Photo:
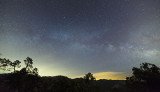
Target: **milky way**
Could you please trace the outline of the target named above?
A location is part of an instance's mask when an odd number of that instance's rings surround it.
[[[148,62],[160,65],[160,7],[160,0],[11,0],[0,0],[0,57],[9,59],[14,60],[18,59],[22,61],[28,56],[35,60],[34,65],[38,67],[41,75],[65,75],[71,77],[78,76],[84,74],[88,72],[96,73],[103,72],[118,72],[131,73],[131,68],[138,65],[143,62]]]

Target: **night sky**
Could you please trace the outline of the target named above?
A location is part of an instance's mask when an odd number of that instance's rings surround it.
[[[158,67],[160,64],[160,0],[0,0],[0,58],[6,58],[12,60],[12,61],[17,60],[23,61],[28,56],[32,58],[34,63],[33,66],[38,67],[40,76],[51,76],[62,75],[67,76],[72,78],[83,75],[89,72],[93,73],[97,79],[102,78],[119,79],[123,79],[125,75],[131,74],[132,70],[132,67],[136,66],[138,67],[140,63],[145,62],[156,64]]]

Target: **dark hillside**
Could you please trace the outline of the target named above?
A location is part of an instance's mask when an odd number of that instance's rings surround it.
[[[125,81],[115,80],[95,80],[87,82],[82,78],[71,79],[67,77],[63,76],[52,76],[46,77],[48,76],[43,77],[37,76],[37,78],[35,78],[32,76],[26,75],[22,77],[24,78],[19,79],[19,81],[15,87],[12,84],[12,82],[7,82],[11,80],[7,79],[10,77],[8,76],[14,76],[11,74],[0,74],[0,88],[1,86],[0,92],[11,92],[12,89],[12,92],[46,92],[107,92],[113,87],[117,85],[121,85],[125,83]],[[35,79],[37,79],[38,77],[38,79],[34,84]],[[31,88],[33,89],[29,90]],[[19,84],[19,87],[16,86],[18,86]],[[16,78],[15,80],[17,80]],[[15,82],[14,80],[13,82]],[[27,89],[25,88],[29,88]]]

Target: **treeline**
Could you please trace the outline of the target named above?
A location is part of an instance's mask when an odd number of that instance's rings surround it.
[[[27,57],[24,61],[25,65],[25,67],[21,68],[22,69],[16,70],[16,69],[21,67],[21,63],[19,60],[13,61],[13,62],[7,59],[4,59],[0,58],[0,69],[1,69],[5,71],[12,71],[11,73],[5,74],[0,74],[0,92],[160,92],[160,86],[159,88],[160,82],[160,68],[157,66],[153,64],[147,63],[142,63],[139,68],[135,67],[132,68],[133,73],[131,77],[126,77],[125,81],[108,80],[102,79],[100,80],[96,80],[92,73],[88,73],[82,78],[71,79],[65,76],[44,77],[41,77],[38,73],[38,68],[34,68],[33,65],[33,61],[31,58]]]
[[[34,68],[33,65],[33,60],[29,57],[28,57],[24,60],[25,66],[26,67],[23,67],[20,71],[16,70],[16,68],[20,68],[21,67],[20,63],[21,65],[21,61],[18,60],[14,61],[13,62],[8,59],[7,59],[3,58],[5,59],[0,58],[0,69],[6,71],[12,71],[13,69],[13,73],[22,73],[22,72],[27,74],[38,75],[38,68]]]

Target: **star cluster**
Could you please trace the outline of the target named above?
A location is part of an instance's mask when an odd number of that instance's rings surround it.
[[[35,65],[39,67],[41,75],[66,75],[72,77],[81,75],[87,72],[99,73],[100,72],[120,72],[130,73],[133,66],[137,66],[142,62],[150,62],[155,64],[160,65],[159,59],[160,51],[160,5],[159,7],[160,1],[158,0],[91,0],[34,0],[0,0],[0,57],[8,58],[13,60],[17,59],[22,60],[29,56],[35,60]]]

